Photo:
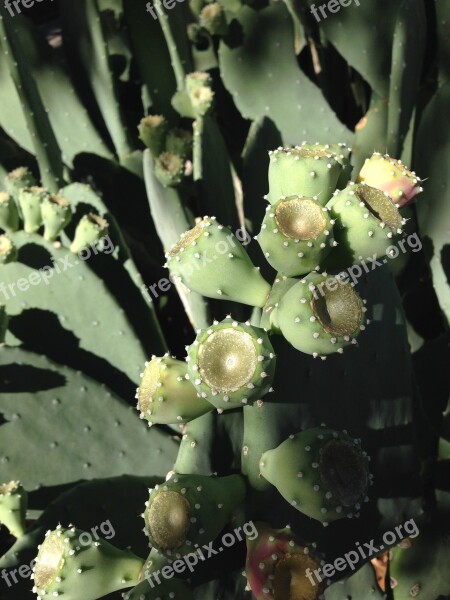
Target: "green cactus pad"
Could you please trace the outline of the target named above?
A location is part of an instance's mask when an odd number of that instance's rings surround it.
[[[62,196],[54,195],[49,195],[44,198],[41,207],[42,220],[44,227],[44,239],[50,241],[54,241],[69,223],[72,217],[72,210],[69,201]]]
[[[161,115],[149,115],[142,119],[138,127],[140,138],[150,151],[153,157],[158,157],[163,152],[165,145],[168,127],[165,117]]]
[[[368,465],[369,457],[362,450],[358,440],[354,440],[348,436],[346,432],[338,432],[324,426],[306,430],[290,437],[277,447],[264,453],[260,462],[261,475],[276,487],[281,495],[294,507],[301,512],[321,522],[325,525],[337,519],[358,517],[362,502],[369,500],[366,494],[371,480]]]
[[[216,35],[223,36],[227,34],[228,30],[228,26],[225,13],[220,3],[216,2],[213,2],[203,7],[200,14],[199,21],[200,25],[212,35]]]
[[[370,159],[366,160],[358,176],[357,182],[361,182],[378,189],[389,194],[390,197],[397,207],[402,207],[409,203],[416,195],[423,191],[421,185],[421,179],[404,165],[401,160],[392,159],[388,154],[384,155],[376,151]]]
[[[332,234],[332,224],[328,215],[328,210],[319,203],[316,198],[308,198],[301,196],[291,196],[273,205],[269,205],[259,234],[257,238],[267,260],[274,269],[290,277],[304,274],[319,268],[320,264],[330,251],[334,241]]]
[[[0,235],[0,264],[6,264],[12,262],[16,260],[18,255],[17,249],[11,239],[6,235]]]
[[[188,422],[212,410],[211,404],[198,396],[196,389],[186,378],[187,370],[187,365],[185,361],[179,361],[167,354],[162,357],[152,357],[151,361],[147,363],[136,395],[138,399],[138,408],[141,412],[140,416],[147,419],[150,425],[155,423],[160,424],[172,424]]]
[[[277,310],[281,299],[294,285],[298,283],[298,279],[289,278],[285,275],[279,273],[274,282],[267,300],[266,304],[263,308],[260,322],[260,326],[268,331],[281,334],[281,331],[279,327]]]
[[[342,172],[342,167],[335,154],[325,146],[311,146],[304,145],[291,148],[279,148],[269,152],[270,159],[269,170],[269,192],[266,199],[272,204],[277,204],[280,200],[293,195],[303,195],[310,198],[316,196],[319,203],[323,206],[327,203],[336,187],[339,178]]]
[[[164,187],[174,187],[180,184],[183,179],[185,170],[185,164],[182,157],[168,152],[164,152],[155,160],[155,175],[163,186]]]
[[[97,242],[106,235],[109,226],[106,220],[95,214],[91,213],[82,217],[76,228],[74,238],[70,248],[71,252],[78,253]]]
[[[202,398],[206,399],[220,410],[229,409],[252,403],[270,392],[275,370],[275,357],[272,346],[266,332],[262,329],[227,318],[220,323],[215,322],[210,328],[198,332],[196,339],[188,350],[188,376]]]
[[[151,490],[144,515],[146,531],[151,545],[165,555],[179,557],[191,552],[195,552],[196,544],[201,545],[211,543],[230,520],[232,513],[243,501],[245,494],[245,486],[243,478],[238,475],[223,477],[212,477],[197,475],[186,475],[176,474],[163,484]]]
[[[255,527],[258,533],[255,539],[247,539],[246,574],[249,586],[256,600],[275,600],[279,599],[300,600],[317,600],[322,597],[325,585],[314,579],[314,573],[324,562],[321,555],[315,550],[316,544],[309,545],[303,542],[293,533],[289,527],[281,530],[274,530],[264,523],[256,523]]]
[[[6,176],[5,181],[5,187],[8,193],[12,196],[17,200],[18,196],[20,190],[24,188],[30,188],[36,186],[37,184],[35,177],[27,167],[19,167],[12,171]]]
[[[81,531],[74,528],[64,529],[59,526],[55,530],[47,532],[44,542],[40,546],[33,571],[34,575],[34,586],[33,590],[41,599],[53,596],[62,596],[67,600],[95,600],[115,591],[134,586],[138,583],[140,574],[144,561],[128,551],[122,551],[102,539],[95,540],[91,533]]]
[[[170,130],[167,136],[165,148],[168,153],[176,154],[185,159],[191,156],[192,152],[193,138],[192,132],[181,128],[176,128]]]
[[[18,200],[22,217],[24,222],[24,229],[26,233],[33,233],[39,230],[42,223],[41,206],[44,199],[48,194],[44,188],[34,186],[36,187],[24,188],[19,191]]]
[[[180,281],[190,289],[210,298],[230,300],[253,306],[264,306],[271,286],[264,280],[259,271],[252,263],[244,248],[229,229],[217,223],[214,217],[204,217],[194,228],[184,233],[179,240],[166,255],[167,265],[173,274],[179,277]],[[245,282],[245,285],[237,285],[237,282]]]
[[[25,521],[27,506],[27,493],[17,480],[0,485],[0,524],[5,526],[14,537],[19,538],[25,533],[26,526]]]
[[[7,192],[0,192],[0,227],[6,232],[13,232],[19,230],[19,215],[16,203],[12,196]]]
[[[354,290],[351,284],[342,282],[338,277],[312,273],[297,283],[281,298],[277,311],[278,325],[283,335],[292,346],[303,352],[315,356],[325,356],[336,352],[342,353],[344,347],[356,343],[356,338],[360,331],[365,329],[364,320],[366,309],[363,302]]]
[[[329,255],[325,261],[326,268],[337,269],[347,267],[363,260],[370,260],[373,256],[382,257],[389,253],[389,248],[403,231],[404,220],[388,194],[363,183],[358,184],[351,182],[344,190],[335,192],[334,196],[327,205],[330,210],[331,218],[335,220],[334,237],[338,244]]]

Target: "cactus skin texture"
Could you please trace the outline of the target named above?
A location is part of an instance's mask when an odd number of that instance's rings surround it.
[[[311,572],[318,569],[323,562],[322,558],[315,549],[315,544],[309,545],[304,543],[288,528],[281,530],[274,530],[264,523],[254,523],[259,535],[254,540],[247,539],[246,574],[249,586],[256,600],[276,600],[280,598],[284,600],[318,600],[323,592],[325,585],[314,579],[312,584],[306,573],[310,568],[310,578],[314,577]]]
[[[342,353],[344,348],[352,344],[356,344],[356,338],[361,330],[365,330],[364,319],[365,308],[364,302],[354,290],[351,284],[342,282],[338,277],[312,273],[292,286],[282,297],[278,306],[276,316],[280,330],[288,342],[297,349],[314,357],[323,356],[337,352]]]
[[[24,188],[31,188],[37,186],[37,183],[35,177],[27,167],[18,167],[12,171],[6,176],[4,181],[7,192],[17,200],[18,200],[19,191]]]
[[[140,138],[150,151],[153,157],[158,157],[163,151],[165,146],[168,128],[167,120],[161,115],[150,115],[143,118],[138,127]]]
[[[269,192],[266,199],[272,204],[277,204],[280,200],[293,195],[302,195],[312,198],[317,197],[318,202],[324,206],[331,197],[335,189],[343,168],[336,155],[325,146],[309,146],[305,144],[291,148],[279,148],[269,152],[270,159],[269,170]]]
[[[195,340],[188,350],[188,376],[200,395],[220,410],[235,408],[247,403],[251,404],[271,391],[276,361],[273,349],[267,334],[263,329],[252,326],[248,323],[239,323],[230,318],[226,318],[220,323],[216,322],[208,329],[199,331]]]
[[[316,269],[329,253],[334,242],[332,234],[332,224],[328,215],[328,210],[320,205],[317,199],[307,198],[300,196],[291,196],[273,205],[267,207],[261,230],[257,238],[267,260],[272,267],[290,277],[306,274]]]
[[[212,410],[211,404],[198,396],[196,389],[186,377],[187,371],[187,365],[185,361],[179,361],[167,354],[162,357],[153,357],[145,366],[140,385],[137,390],[138,406],[141,418],[146,418],[149,422],[149,426],[155,423],[162,424],[172,424],[188,422]]]
[[[357,182],[361,182],[378,189],[389,194],[390,197],[397,207],[403,207],[411,202],[417,195],[423,191],[421,185],[421,179],[404,165],[401,160],[392,159],[388,154],[384,155],[376,151],[371,157],[366,160],[357,178]]]
[[[53,195],[47,195],[43,200],[41,207],[42,220],[44,227],[44,239],[50,241],[54,241],[71,221],[73,213],[68,200],[61,196]]]
[[[35,186],[30,188],[24,188],[19,191],[18,200],[24,223],[24,231],[27,233],[34,233],[38,231],[42,223],[41,205],[47,194],[46,189]]]
[[[243,478],[237,474],[224,477],[212,477],[197,475],[186,475],[176,474],[163,484],[151,490],[144,515],[145,523],[145,530],[151,545],[165,555],[178,558],[195,550],[195,544],[201,545],[212,542],[228,522],[234,510],[241,504],[245,496],[245,486]]]
[[[0,264],[6,264],[15,261],[18,255],[17,249],[11,239],[6,235],[0,235]]]
[[[17,206],[12,196],[7,192],[0,192],[0,227],[6,232],[16,232],[19,228],[19,215],[18,211]]]
[[[348,436],[346,432],[338,432],[323,426],[306,430],[290,437],[277,447],[264,453],[260,462],[261,475],[276,487],[282,496],[294,507],[301,512],[327,525],[336,519],[358,517],[362,502],[368,500],[366,494],[371,478],[368,466],[369,460],[366,453],[362,451],[359,441]]]
[[[168,133],[165,146],[166,151],[173,154],[176,154],[185,159],[190,157],[192,153],[193,137],[192,132],[181,128],[170,129]]]
[[[19,538],[25,534],[25,519],[26,515],[28,494],[17,480],[0,485],[0,524],[4,525],[14,537]]]
[[[265,329],[274,333],[281,334],[278,319],[278,310],[279,304],[284,295],[296,284],[298,283],[298,279],[290,278],[283,274],[279,273],[274,282],[261,315],[260,326]]]
[[[331,217],[335,221],[334,230],[334,235],[338,245],[333,250],[325,261],[325,266],[330,269],[344,268],[372,257],[381,258],[387,254],[389,246],[402,234],[405,222],[388,193],[362,183],[358,184],[352,182],[344,190],[335,192],[334,196],[327,205],[330,210]]]
[[[218,35],[223,36],[227,34],[228,30],[228,26],[224,10],[219,2],[213,2],[203,7],[200,14],[199,21],[200,25],[212,35]]]
[[[82,217],[76,228],[74,238],[70,247],[71,252],[78,253],[89,246],[97,242],[106,235],[109,226],[107,221],[101,217],[90,212],[89,214]]]
[[[168,268],[184,284],[190,289],[210,298],[225,299],[253,306],[264,306],[270,290],[270,286],[263,278],[256,267],[252,263],[245,249],[229,229],[217,223],[214,217],[204,217],[194,228],[184,233],[179,240],[166,255]],[[237,282],[245,282],[245,285],[236,285]]]
[[[33,590],[41,599],[53,596],[62,596],[68,600],[95,600],[115,591],[134,586],[138,583],[141,570],[144,564],[144,560],[139,558],[129,551],[121,551],[102,539],[93,542],[91,534],[73,528],[65,529],[59,525],[55,530],[47,532],[44,542],[40,546],[33,571],[34,575],[34,586]],[[88,543],[84,541],[83,532],[92,541]]]
[[[185,169],[185,164],[182,157],[168,152],[164,152],[155,160],[155,175],[163,186],[164,187],[174,187],[180,184],[183,180]]]

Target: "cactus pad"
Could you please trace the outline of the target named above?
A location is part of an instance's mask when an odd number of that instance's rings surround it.
[[[12,481],[7,483],[0,485],[0,524],[6,526],[13,536],[20,538],[25,532],[25,521],[27,505],[27,493],[18,481]]]

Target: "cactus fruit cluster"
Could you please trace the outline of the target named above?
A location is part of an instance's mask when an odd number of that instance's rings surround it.
[[[448,371],[450,302],[448,265],[450,125],[448,0],[411,0],[314,5],[308,0],[195,0],[155,3],[144,0],[64,0],[36,3],[0,2],[0,483],[0,599],[127,600],[435,600],[450,597],[448,570],[450,420]]]

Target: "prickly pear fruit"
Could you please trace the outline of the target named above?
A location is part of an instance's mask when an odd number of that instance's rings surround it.
[[[138,127],[140,138],[150,151],[154,158],[158,157],[163,152],[165,145],[168,127],[165,117],[161,115],[149,115],[142,119]]]
[[[325,524],[341,518],[358,517],[362,501],[368,500],[366,493],[371,479],[369,471],[367,454],[361,449],[359,440],[355,440],[348,436],[346,432],[338,432],[324,426],[306,430],[290,437],[277,447],[264,453],[260,462],[260,474],[276,487],[282,496],[299,511]]]
[[[214,93],[212,89],[212,81],[211,77],[207,72],[192,72],[186,76],[186,90],[196,118],[205,116],[210,110],[212,106],[214,97]]]
[[[24,223],[24,229],[26,233],[35,233],[40,227],[42,223],[41,205],[44,199],[48,194],[44,188],[38,187],[33,187],[29,188],[24,188],[19,191],[18,197],[18,201]]]
[[[174,359],[167,354],[162,357],[152,357],[151,361],[147,363],[137,392],[138,408],[141,412],[141,418],[146,418],[150,424],[169,424],[184,423],[196,418],[212,410],[212,405],[198,395],[196,389],[186,377],[187,371],[187,362]]]
[[[338,277],[312,273],[291,287],[287,293],[280,300],[277,312],[278,325],[284,337],[297,349],[314,357],[327,355],[335,352],[342,353],[343,348],[351,344],[356,344],[356,338],[361,330],[365,330],[364,319],[365,310],[364,303],[354,290],[351,284],[342,282]]]
[[[138,583],[144,561],[128,551],[122,551],[102,539],[93,540],[91,533],[81,531],[74,528],[64,529],[59,525],[55,530],[47,532],[44,542],[40,545],[34,568],[34,586],[33,590],[41,599],[53,596],[63,596],[68,600],[95,600],[115,591],[134,586]]]
[[[16,203],[12,196],[6,192],[0,192],[0,226],[6,233],[18,231],[19,227],[19,215]]]
[[[188,158],[192,154],[193,136],[192,132],[185,129],[176,128],[170,130],[167,136],[165,149],[169,153],[176,154],[184,159]]]
[[[74,238],[70,247],[71,252],[78,253],[97,242],[106,235],[109,225],[107,221],[98,215],[91,213],[83,216],[77,226],[75,231]]]
[[[5,179],[5,187],[8,193],[12,196],[17,200],[18,198],[19,191],[24,188],[29,188],[33,187],[37,185],[36,179],[31,172],[27,167],[19,167],[8,174]]]
[[[258,240],[267,260],[274,269],[290,277],[308,273],[317,268],[330,251],[334,241],[332,233],[332,224],[328,215],[328,210],[314,199],[301,196],[291,196],[273,205],[267,207],[261,230],[256,239]]]
[[[400,160],[393,159],[388,155],[375,152],[370,159],[366,160],[357,178],[357,182],[365,183],[369,186],[376,188],[388,194],[397,207],[402,207],[411,202],[416,195],[423,191],[421,184],[421,179],[417,176],[415,172],[410,171]]]
[[[27,493],[17,480],[0,485],[0,524],[4,525],[14,537],[18,538],[25,534],[25,521],[27,506]]]
[[[212,542],[228,522],[233,512],[245,497],[245,485],[242,477],[238,475],[222,477],[212,477],[197,475],[187,475],[175,474],[167,481],[151,490],[144,515],[146,532],[152,547],[166,555],[179,557],[195,550],[199,546]]]
[[[185,170],[185,164],[183,159],[181,156],[167,152],[163,152],[155,161],[155,175],[163,186],[164,187],[173,187],[179,185],[183,179]]]
[[[227,34],[228,30],[228,25],[224,11],[220,3],[216,2],[209,3],[201,11],[199,19],[199,24],[212,35],[217,35],[222,36]]]
[[[196,339],[188,350],[188,376],[202,398],[206,399],[220,410],[235,408],[256,401],[270,391],[275,369],[275,357],[273,349],[266,332],[262,329],[227,318],[219,323],[215,322],[210,328],[198,332]]]
[[[11,239],[6,235],[0,235],[0,264],[6,264],[15,261],[17,258],[17,249]]]
[[[269,192],[266,199],[272,204],[277,204],[280,200],[293,195],[303,195],[310,198],[317,196],[318,201],[323,207],[327,203],[336,187],[339,178],[342,172],[342,166],[333,153],[325,146],[311,146],[304,145],[291,148],[279,148],[269,152],[270,159],[269,168]]]
[[[72,210],[67,199],[56,195],[47,195],[43,200],[41,207],[42,221],[44,225],[44,238],[49,241],[54,241],[69,223],[72,217]]]
[[[309,545],[304,543],[288,528],[281,530],[274,530],[264,523],[254,523],[259,535],[254,539],[247,538],[246,574],[249,586],[256,600],[275,600],[279,599],[302,600],[317,600],[324,591],[325,584],[318,579],[313,579],[313,572],[318,570],[323,562],[322,558],[315,549],[315,544]]]
[[[363,183],[357,184],[351,182],[344,190],[335,192],[333,197],[327,205],[330,210],[331,218],[335,220],[334,235],[337,245],[325,260],[326,267],[330,269],[344,268],[362,261],[385,256],[390,252],[390,246],[403,231],[404,220],[388,194]]]
[[[264,280],[259,271],[252,263],[246,251],[231,231],[225,227],[217,223],[215,217],[204,217],[194,228],[184,233],[179,240],[166,255],[168,268],[185,285],[190,289],[210,298],[230,300],[253,306],[264,306],[271,286]],[[242,286],[236,283],[242,281]]]
[[[278,321],[278,307],[282,297],[296,284],[298,283],[298,279],[290,278],[283,274],[279,273],[274,282],[267,300],[266,304],[263,309],[260,322],[260,326],[268,331],[272,331],[274,333],[281,334]]]

